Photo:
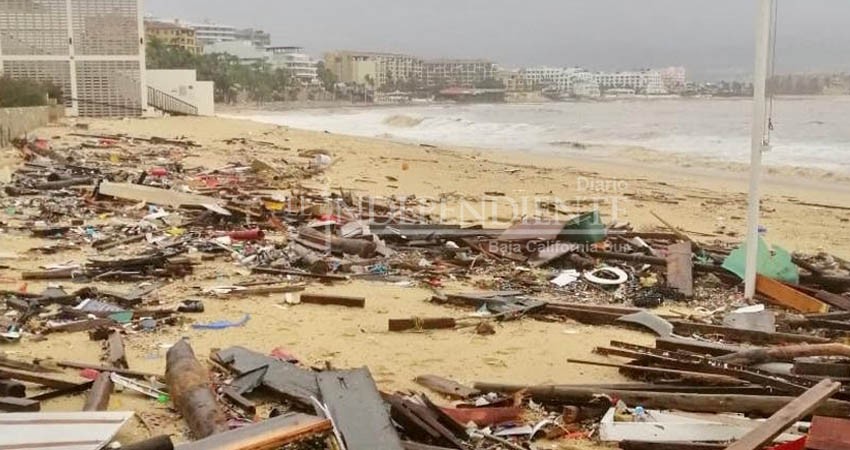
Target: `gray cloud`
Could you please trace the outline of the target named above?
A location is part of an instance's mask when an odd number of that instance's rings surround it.
[[[338,48],[407,52],[427,57],[488,57],[507,67],[538,64],[559,65],[580,65],[595,70],[684,64],[697,78],[742,77],[751,72],[754,34],[755,0],[308,0],[146,0],[147,12],[159,16],[214,21],[242,27],[262,28],[272,33],[274,43],[302,45],[315,54]],[[850,70],[850,25],[850,0],[779,0],[777,71]]]

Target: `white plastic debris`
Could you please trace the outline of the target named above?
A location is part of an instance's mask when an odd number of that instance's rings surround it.
[[[553,284],[559,287],[563,287],[573,283],[579,279],[580,275],[579,271],[572,269],[562,271],[556,278],[549,281]]]

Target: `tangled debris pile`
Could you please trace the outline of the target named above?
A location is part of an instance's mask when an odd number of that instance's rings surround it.
[[[0,411],[39,414],[41,400],[88,392],[84,414],[66,420],[100,420],[115,385],[176,407],[196,440],[179,449],[261,449],[297,443],[305,448],[392,449],[543,449],[543,442],[593,438],[620,443],[625,448],[721,448],[730,440],[760,448],[775,439],[794,440],[806,433],[791,424],[816,411],[808,438],[815,441],[836,426],[829,417],[850,417],[850,393],[821,379],[850,379],[848,347],[832,342],[850,331],[850,263],[830,255],[791,255],[762,241],[757,300],[786,309],[780,314],[761,305],[745,305],[739,293],[741,252],[730,242],[698,243],[662,220],[665,231],[636,231],[627,224],[604,224],[596,210],[562,221],[544,213],[505,229],[462,227],[432,215],[432,200],[408,196],[375,197],[308,186],[333,164],[332,155],[324,151],[300,151],[297,156],[267,160],[248,157],[214,169],[187,166],[185,161],[199,146],[188,140],[73,134],[52,143],[42,138],[17,142],[25,162],[3,186],[4,232],[50,239],[53,244],[30,250],[50,254],[84,252],[88,257],[34,270],[17,270],[14,264],[27,256],[4,252],[3,269],[20,272],[20,289],[0,291],[7,310],[0,319],[0,335],[7,344],[49,338],[52,333],[86,332],[105,347],[103,364],[65,360],[31,361],[0,357]],[[475,312],[448,317],[391,317],[387,328],[394,333],[473,326],[480,335],[498,333],[491,323],[524,318],[626,327],[657,334],[655,348],[616,341],[595,351],[601,355],[629,358],[627,362],[574,360],[570,363],[612,366],[640,383],[540,386],[482,383],[469,387],[436,375],[421,375],[416,382],[441,396],[436,402],[422,393],[381,393],[368,369],[306,368],[281,351],[268,355],[237,346],[212,353],[213,375],[196,357],[188,341],[180,340],[168,350],[165,376],[129,369],[124,352],[124,338],[188,322],[202,330],[250,326],[250,316],[204,323],[191,320],[190,314],[203,312],[205,298],[283,295],[286,302],[366,308],[366,298],[307,292],[313,283],[344,283],[353,278],[423,286],[436,290],[432,302],[474,308]],[[181,283],[215,260],[237,265],[245,280],[198,290],[197,297],[165,303],[149,295],[171,283]],[[115,426],[92,432],[83,448],[101,448],[128,417],[109,417]],[[251,393],[260,387],[274,394],[274,414],[258,423],[258,406]],[[9,445],[48,446],[50,433],[35,433]],[[692,312],[653,314],[645,309],[677,301]],[[461,281],[480,290],[467,293],[441,292],[445,281]],[[173,448],[168,436],[159,436],[132,448]],[[768,416],[782,413],[785,423],[756,422],[739,415]],[[103,281],[133,283],[125,292],[97,287]],[[51,285],[41,293],[28,292],[27,280],[49,281]],[[758,439],[748,437],[770,424],[775,429]],[[71,381],[66,370],[83,371]]]

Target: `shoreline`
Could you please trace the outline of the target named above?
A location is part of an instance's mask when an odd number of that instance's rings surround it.
[[[632,146],[577,142],[550,143],[550,149],[516,149],[492,147],[475,147],[448,144],[436,141],[419,140],[390,135],[378,136],[365,136],[340,133],[332,133],[341,136],[376,140],[395,144],[442,148],[475,153],[487,153],[488,158],[507,154],[508,159],[529,157],[534,159],[551,158],[558,160],[580,161],[589,164],[619,167],[623,169],[646,169],[645,165],[650,164],[657,170],[672,169],[680,170],[697,177],[717,178],[739,183],[748,183],[750,166],[746,163],[704,157],[683,152],[663,151],[636,145]],[[802,167],[785,164],[767,164],[763,165],[762,184],[784,187],[812,188],[850,195],[850,172],[846,173],[813,167]],[[252,118],[276,111],[260,110],[243,110],[239,113],[216,115],[222,119],[245,120],[266,125],[290,127]],[[558,145],[569,147],[575,144],[582,146],[582,151],[568,148],[558,150]],[[328,132],[295,127],[299,130],[320,133]],[[383,110],[400,105],[384,105]]]

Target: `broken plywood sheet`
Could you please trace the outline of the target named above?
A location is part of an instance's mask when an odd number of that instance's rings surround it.
[[[6,450],[25,449],[74,450],[97,450],[103,448],[117,433],[124,424],[133,416],[134,412],[74,412],[72,413],[10,413],[0,415],[0,449]]]
[[[238,346],[218,351],[214,356],[218,361],[241,375],[265,366],[269,367],[262,381],[262,385],[292,401],[296,402],[305,407],[312,409],[313,405],[311,397],[319,398],[319,390],[314,372],[301,368],[294,364],[277,359]]]
[[[174,207],[187,206],[201,206],[219,214],[230,216],[230,212],[225,209],[219,204],[219,200],[212,197],[169,190],[161,189],[149,186],[139,185],[128,183],[114,183],[105,181],[100,184],[98,192],[103,195],[129,200]]]
[[[364,368],[346,371],[329,371],[318,374],[318,383],[323,401],[326,405],[349,450],[403,450],[402,444],[392,424],[386,407],[368,369]]]

